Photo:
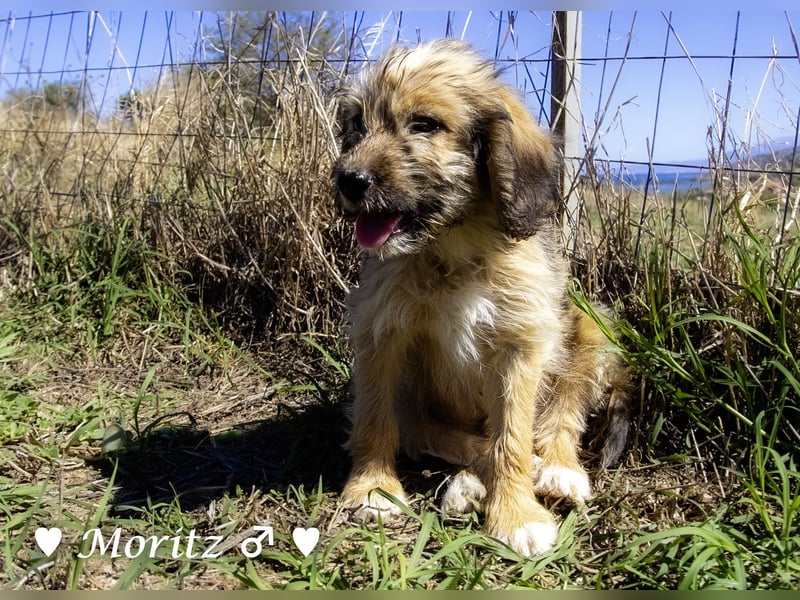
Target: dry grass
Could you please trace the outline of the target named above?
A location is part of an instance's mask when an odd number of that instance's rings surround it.
[[[325,63],[314,62],[299,48],[292,48],[298,59],[286,70],[265,70],[262,85],[278,99],[268,121],[253,129],[251,93],[243,93],[244,78],[233,80],[228,72],[195,65],[163,77],[148,90],[137,94],[136,110],[101,119],[63,108],[50,109],[42,102],[1,102],[0,111],[6,124],[0,158],[0,174],[5,184],[5,213],[19,226],[46,237],[47,245],[71,244],[69,229],[91,222],[114,228],[127,223],[129,236],[163,257],[155,267],[164,278],[180,280],[187,291],[227,321],[259,330],[332,332],[339,315],[338,306],[352,273],[352,261],[343,261],[353,248],[350,237],[330,210],[328,172],[335,148],[330,96],[320,94],[319,80],[332,77]],[[18,247],[5,251],[23,262],[15,266],[20,273],[30,269]],[[5,232],[6,245],[14,237]]]

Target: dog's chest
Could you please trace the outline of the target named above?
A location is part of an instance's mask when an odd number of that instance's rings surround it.
[[[494,324],[500,316],[488,288],[475,281],[461,282],[453,280],[450,285],[442,285],[434,292],[416,297],[414,327],[408,330],[409,340],[409,364],[413,367],[408,376],[421,378],[417,381],[431,406],[435,406],[451,419],[464,419],[472,421],[484,413],[482,393],[488,366],[487,350],[492,347]]]
[[[385,348],[389,345],[416,349],[448,370],[479,369],[485,358],[485,352],[495,338],[494,329],[503,319],[503,311],[496,298],[495,287],[481,264],[447,271],[419,258],[388,263],[368,262],[362,272],[362,282],[350,298],[351,317],[357,338],[364,334],[378,347]]]
[[[454,367],[461,366],[478,367],[482,361],[482,354],[497,316],[497,307],[485,288],[473,285],[462,285],[446,292],[433,296],[421,309],[423,313],[417,333],[430,337],[432,342],[443,355],[443,359],[453,363]]]
[[[428,274],[428,278],[414,278],[405,281],[403,294],[392,294],[402,307],[394,313],[405,315],[405,320],[395,323],[395,327],[408,336],[411,343],[426,353],[435,355],[436,361],[449,370],[461,368],[479,368],[486,345],[498,316],[498,308],[492,296],[490,286],[476,273],[438,273]]]

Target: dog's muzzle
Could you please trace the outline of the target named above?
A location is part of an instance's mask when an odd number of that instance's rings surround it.
[[[342,198],[342,209],[346,217],[355,218],[355,232],[358,243],[364,248],[376,248],[382,245],[393,235],[398,233],[402,216],[401,214],[382,211],[371,211],[365,202],[367,192],[373,185],[374,181],[372,176],[369,172],[361,170],[344,170],[337,173],[335,179],[337,188]]]

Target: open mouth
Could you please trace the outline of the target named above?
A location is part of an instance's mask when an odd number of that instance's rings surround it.
[[[402,218],[402,214],[380,213],[360,213],[355,221],[356,238],[359,244],[365,248],[376,248],[384,244],[392,235],[401,231],[400,227]]]

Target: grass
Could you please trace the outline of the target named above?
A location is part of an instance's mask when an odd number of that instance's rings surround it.
[[[153,84],[147,109],[132,120],[116,115],[100,119],[41,103],[1,104],[8,128],[0,131],[0,166],[6,182],[0,219],[0,584],[3,589],[217,588],[364,589],[578,588],[583,589],[793,589],[800,585],[799,350],[800,252],[794,208],[759,193],[758,181],[716,190],[716,203],[664,189],[650,196],[586,178],[584,217],[575,249],[574,302],[591,312],[587,297],[601,298],[618,310],[613,336],[635,372],[637,401],[631,446],[620,468],[594,474],[596,499],[583,511],[554,506],[562,525],[554,551],[526,560],[483,533],[478,516],[447,516],[438,510],[437,494],[449,471],[446,464],[404,461],[400,466],[413,501],[399,526],[354,526],[335,501],[348,470],[343,405],[348,392],[349,354],[341,335],[343,293],[355,275],[352,241],[326,201],[334,100],[320,91],[342,74],[325,61],[312,61],[297,48],[295,69],[254,72],[269,89],[285,91],[294,102],[274,105],[268,119],[251,128],[244,84],[214,69],[183,71]],[[33,542],[37,527],[60,527],[63,541],[51,557]],[[320,529],[318,547],[304,557],[291,539],[295,526]],[[269,524],[274,537],[257,556],[246,556],[241,546]],[[96,529],[107,544],[119,530],[118,557],[91,551]],[[198,557],[217,537],[222,538],[215,556]],[[156,549],[137,551],[146,540],[163,539]]]

